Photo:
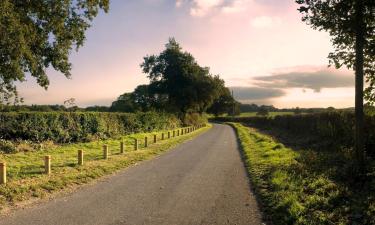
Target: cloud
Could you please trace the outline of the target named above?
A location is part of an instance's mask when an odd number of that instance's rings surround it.
[[[176,0],[176,3],[175,4],[177,8],[180,8],[182,6],[183,2],[183,0]]]
[[[244,11],[246,9],[247,5],[246,4],[251,0],[234,0],[232,3],[223,7],[222,8],[222,12],[228,14],[232,13],[236,13]]]
[[[272,27],[276,25],[280,25],[281,23],[281,19],[278,17],[260,16],[261,17],[257,17],[251,20],[251,25],[256,28],[267,28]]]
[[[221,6],[225,3],[224,0],[194,0],[192,1],[193,6],[190,10],[190,14],[193,16],[200,17],[207,15],[212,10]]]
[[[190,4],[190,15],[196,17],[203,17],[215,11],[217,12],[221,12],[227,14],[240,12],[244,11],[247,7],[247,3],[254,1],[252,0],[189,0],[191,1],[183,0],[176,0],[175,4],[177,8],[179,8],[184,4]]]
[[[233,91],[235,99],[242,102],[257,102],[262,101],[264,102],[272,98],[282,97],[287,93],[281,89],[272,88],[254,87],[229,87],[229,89]]]
[[[266,88],[280,88],[284,89],[289,88],[296,88],[311,89],[316,92],[320,92],[324,88],[337,88],[354,87],[354,76],[348,71],[341,71],[325,68],[327,69],[321,69],[314,71],[308,70],[306,71],[300,70],[281,73],[276,73],[272,75],[268,76],[260,76],[253,78],[255,85],[259,87]]]

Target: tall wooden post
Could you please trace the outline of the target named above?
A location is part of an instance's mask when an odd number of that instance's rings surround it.
[[[134,150],[138,150],[138,139],[135,139],[134,148]]]
[[[123,141],[121,141],[120,144],[120,152],[122,155],[125,151],[125,146]]]
[[[145,148],[149,147],[148,146],[148,138],[146,137],[144,138],[145,144]]]
[[[7,180],[6,167],[6,162],[0,162],[0,184],[6,184]]]
[[[158,142],[157,141],[157,136],[158,135],[154,134],[154,143]]]
[[[83,165],[83,150],[78,150],[78,165]]]
[[[108,159],[108,153],[109,155],[108,146],[107,145],[103,145],[103,157],[104,159]]]
[[[51,175],[51,157],[49,154],[47,157],[46,155],[44,159],[45,167],[45,174],[49,175],[50,173]]]

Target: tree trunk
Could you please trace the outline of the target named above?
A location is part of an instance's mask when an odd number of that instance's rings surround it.
[[[355,148],[357,164],[358,169],[362,172],[364,171],[365,165],[364,143],[363,139],[364,135],[364,110],[363,103],[364,73],[363,67],[364,61],[364,41],[365,43],[364,34],[364,27],[363,10],[364,12],[363,0],[356,0],[356,6],[355,4],[356,12],[356,30],[355,53],[355,108],[355,117],[356,121],[355,128]]]

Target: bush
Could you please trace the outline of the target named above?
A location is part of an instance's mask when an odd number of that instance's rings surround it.
[[[194,125],[199,125],[207,123],[207,119],[206,115],[202,115],[198,113],[188,113],[184,115],[183,115],[182,119],[182,123],[187,126]]]
[[[13,153],[17,152],[17,149],[15,145],[11,142],[6,140],[0,139],[0,152],[9,153]]]
[[[347,112],[329,112],[325,113],[308,114],[292,115],[286,115],[271,117],[241,117],[243,118],[222,117],[215,119],[220,121],[237,122],[243,123],[257,128],[268,129],[274,129],[274,128],[282,130],[292,135],[319,138],[319,140],[328,142],[333,146],[338,146],[346,148],[351,148],[354,144],[354,138],[355,118],[353,113]],[[375,155],[375,116],[371,116],[367,115],[365,118],[365,134],[364,138],[367,152],[371,155]]]
[[[8,112],[4,112],[0,114],[0,138],[6,140],[27,140],[35,142],[51,141],[59,143],[85,142],[94,139],[102,139],[139,132],[148,132],[156,130],[174,128],[180,126],[181,122],[175,116],[168,114],[151,112],[143,113],[106,113],[84,112]]]

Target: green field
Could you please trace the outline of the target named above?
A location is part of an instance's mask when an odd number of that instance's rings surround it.
[[[229,123],[236,129],[241,145],[245,159],[245,163],[254,189],[259,198],[267,219],[278,225],[295,224],[305,225],[346,224],[375,224],[375,194],[374,181],[369,176],[367,181],[353,179],[353,169],[350,165],[350,153],[344,150],[340,152],[322,151],[316,151],[306,148],[293,149],[287,147],[272,137],[261,133],[255,129],[246,127],[238,123]]]
[[[280,116],[285,115],[294,115],[294,112],[269,112],[268,116],[271,117],[277,116],[280,115]],[[257,112],[244,112],[239,115],[235,116],[236,117],[251,117],[260,116],[256,114],[258,113]],[[207,117],[210,118],[215,118],[215,116],[211,114],[207,114]],[[227,114],[222,115],[220,116],[224,116],[226,117],[230,115]]]
[[[269,112],[268,116],[272,117],[280,115],[280,116],[285,115],[292,115],[295,113],[291,112]],[[235,117],[247,117],[260,116],[256,114],[258,113],[256,112],[244,112],[242,113],[238,116]]]
[[[151,158],[162,153],[210,128],[210,126],[195,131],[175,138],[167,139],[167,131],[163,131],[150,133],[142,133],[124,136],[118,139],[114,139],[84,143],[70,144],[58,146],[50,144],[44,147],[46,150],[23,152],[12,154],[4,154],[0,155],[0,160],[7,163],[8,184],[4,185],[0,185],[0,209],[14,204],[14,203],[32,198],[42,198],[52,193],[78,184],[87,183],[97,178],[111,173],[134,164],[137,162]],[[45,155],[50,155],[52,159],[52,175],[44,175],[44,163],[43,159]],[[77,165],[77,150],[84,150],[84,166]],[[102,147],[104,144],[108,145],[110,153],[109,159],[103,159],[103,152]],[[125,154],[120,154],[120,143],[121,139],[125,144]],[[134,147],[135,138],[139,140],[139,150],[135,152]],[[147,135],[149,145],[146,149],[144,146],[144,139]],[[153,135],[157,134],[157,143],[153,144]],[[165,140],[161,141],[161,132],[165,133]]]

